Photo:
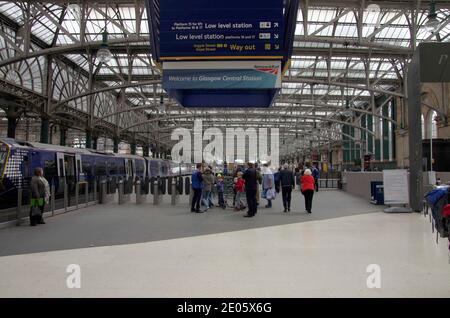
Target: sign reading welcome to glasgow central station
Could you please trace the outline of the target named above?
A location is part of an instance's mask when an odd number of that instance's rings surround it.
[[[159,2],[158,29],[157,35],[152,31],[155,38],[159,39],[157,58],[163,63],[163,88],[184,107],[270,107],[281,85],[282,61],[286,54],[284,0],[228,0],[224,1],[202,0],[164,0]]]

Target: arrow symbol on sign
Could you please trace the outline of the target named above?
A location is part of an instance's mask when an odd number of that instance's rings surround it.
[[[277,39],[279,38],[279,34],[274,34],[274,38]]]
[[[275,22],[274,25],[274,27],[279,27],[279,23],[277,22]]]

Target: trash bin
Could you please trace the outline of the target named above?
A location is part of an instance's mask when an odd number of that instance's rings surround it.
[[[375,182],[371,182],[371,199],[372,197],[371,203],[378,205],[384,205],[384,187],[383,182],[379,181],[373,181]]]

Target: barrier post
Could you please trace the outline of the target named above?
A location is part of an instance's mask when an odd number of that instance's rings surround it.
[[[64,211],[67,212],[68,206],[68,193],[67,184],[68,183],[64,182],[64,199],[63,197],[64,205]]]
[[[21,224],[21,220],[22,200],[22,196],[23,192],[22,188],[18,188],[18,197],[16,215],[17,223],[16,221],[16,226],[20,226]]]
[[[97,201],[98,197],[97,196],[97,180],[94,180],[93,187],[93,200],[94,202]]]
[[[142,202],[141,188],[141,184],[140,180],[137,180],[135,184],[135,190],[136,200],[136,204],[141,204]]]
[[[88,207],[89,197],[89,184],[87,181],[85,184],[85,207]]]
[[[100,183],[99,204],[106,204],[106,197],[107,187],[106,180],[101,180]]]
[[[158,181],[155,181],[153,185],[154,192],[153,193],[153,204],[155,205],[159,205],[160,201],[159,203],[159,186]]]
[[[76,182],[75,187],[75,204],[77,210],[79,207],[79,182]]]
[[[51,196],[50,200],[51,210],[52,216],[54,216],[55,208],[55,187],[53,183],[51,186]]]
[[[192,183],[189,183],[190,189],[192,191],[189,191],[189,207],[193,206],[192,205],[193,198],[194,194],[194,192],[192,188]]]
[[[178,203],[178,197],[179,199],[177,188],[177,182],[175,178],[172,179],[171,190],[171,205],[177,205]]]
[[[118,201],[119,205],[124,204],[124,184],[122,179],[120,180],[119,181]]]

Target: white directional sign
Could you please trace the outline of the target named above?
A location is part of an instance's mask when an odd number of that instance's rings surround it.
[[[395,204],[408,204],[409,202],[408,172],[404,169],[397,169],[395,170],[384,170],[383,173],[384,197],[384,201],[386,205]]]

